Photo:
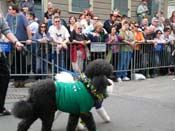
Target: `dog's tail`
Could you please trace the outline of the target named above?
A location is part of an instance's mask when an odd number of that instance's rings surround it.
[[[12,109],[12,114],[16,117],[22,119],[30,117],[32,114],[32,107],[31,103],[30,103],[26,101],[22,100],[20,101],[15,103]]]

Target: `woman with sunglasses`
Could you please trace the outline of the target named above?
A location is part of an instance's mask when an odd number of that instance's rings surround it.
[[[47,25],[44,23],[40,23],[42,24],[39,24],[38,32],[36,33],[35,34],[33,38],[33,40],[38,42],[37,45],[37,49],[36,47],[37,52],[36,63],[36,72],[37,74],[41,73],[42,74],[46,73],[47,69],[47,65],[48,66],[46,62],[41,59],[47,59],[48,62],[48,58],[50,58],[45,56],[49,54],[49,44],[48,44],[51,40],[51,38],[47,28]],[[40,79],[43,77],[39,77]],[[33,68],[35,68],[34,66]]]
[[[155,67],[159,67],[162,66],[163,62],[163,57],[162,59],[163,53],[163,48],[164,48],[163,44],[165,44],[165,40],[163,39],[162,38],[162,31],[161,30],[157,30],[155,33],[155,38],[153,39],[157,42],[154,44],[154,65]],[[160,68],[157,68],[153,70],[153,74],[152,77],[154,77],[158,75],[159,75],[160,71]]]
[[[135,48],[134,53],[134,66],[135,64],[134,68],[137,69],[142,68],[142,64],[143,66],[142,61],[142,56],[143,56],[142,54],[143,50],[142,52],[141,48],[145,41],[145,39],[142,32],[141,31],[140,27],[139,29],[139,25],[140,24],[136,23],[135,22],[134,27],[132,31],[134,37],[135,43],[135,45],[134,50]],[[139,71],[138,71],[139,73],[141,72]]]
[[[85,49],[88,44],[90,44],[91,41],[82,33],[82,26],[78,21],[74,26],[74,30],[71,35],[71,39],[72,43],[70,47],[71,47],[71,55],[72,67],[75,72],[80,73],[83,71],[83,66],[85,58],[86,60],[87,53],[86,55],[86,51]]]

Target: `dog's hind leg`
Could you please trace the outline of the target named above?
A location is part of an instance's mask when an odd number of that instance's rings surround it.
[[[46,115],[45,115],[41,117],[42,123],[42,130],[40,131],[51,131],[52,126],[54,119],[55,111],[51,111],[53,112],[45,112]]]
[[[38,117],[36,116],[32,116],[32,117],[25,119],[24,119],[18,124],[17,131],[27,131],[31,125]]]
[[[77,124],[79,119],[79,115],[74,114],[70,114],[69,117],[67,126],[66,131],[76,131]]]
[[[82,119],[89,131],[96,131],[96,126],[93,116],[91,112],[87,112],[89,113],[81,113],[80,116],[81,120]]]
[[[85,127],[83,123],[82,125],[81,121],[83,120],[79,119],[76,130],[81,131],[81,130],[85,130]]]

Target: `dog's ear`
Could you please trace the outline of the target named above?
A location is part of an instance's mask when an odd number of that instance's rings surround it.
[[[85,71],[85,75],[89,78],[92,78],[94,76],[104,75],[108,77],[109,76],[112,74],[113,70],[113,66],[105,60],[103,59],[97,59],[93,61],[88,64]]]
[[[99,93],[105,93],[106,92],[106,88],[107,88],[109,82],[108,81],[106,76],[105,75],[101,75],[99,76],[94,76],[91,81],[91,84],[96,88],[96,92]]]

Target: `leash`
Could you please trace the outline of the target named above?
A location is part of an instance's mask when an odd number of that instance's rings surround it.
[[[71,74],[72,76],[79,77],[80,75],[80,73],[73,72],[64,68],[60,66],[56,65],[56,67],[57,67],[63,71],[64,71]]]

